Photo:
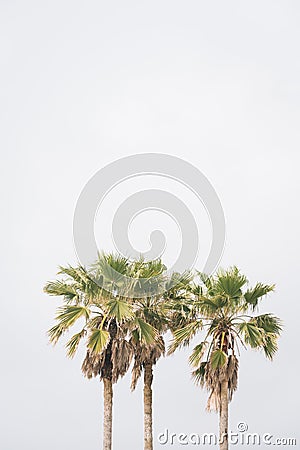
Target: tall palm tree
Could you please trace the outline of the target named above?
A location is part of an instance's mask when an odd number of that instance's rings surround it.
[[[142,289],[143,293],[136,301],[136,317],[151,325],[157,332],[157,336],[154,342],[145,342],[138,333],[132,333],[131,341],[134,351],[134,363],[132,371],[132,377],[131,390],[135,389],[139,378],[144,374],[143,402],[144,406],[144,450],[153,450],[153,394],[152,390],[153,376],[153,367],[157,362],[165,353],[165,344],[163,334],[167,331],[168,327],[167,319],[164,313],[164,298],[162,294],[166,281],[164,274],[166,268],[159,259],[153,261],[145,262],[142,260],[135,262],[134,272],[139,279],[143,280],[140,286],[137,282],[137,289]]]
[[[209,397],[207,405],[207,410],[216,410],[219,414],[220,450],[228,450],[228,405],[232,398],[234,392],[237,388],[239,344],[243,346],[262,350],[267,358],[272,359],[277,350],[277,343],[282,327],[280,319],[271,314],[255,315],[261,298],[274,290],[274,286],[258,283],[253,287],[249,289],[247,279],[235,266],[226,271],[221,270],[214,276],[209,277],[199,273],[202,283],[195,285],[192,297],[188,299],[190,311],[183,326],[173,332],[173,339],[168,353],[172,353],[181,346],[189,344],[199,331],[205,330],[205,337],[193,350],[189,360],[194,370],[192,374],[196,382],[209,391]]]
[[[140,286],[143,290],[144,295],[137,300],[136,305],[136,317],[140,317],[157,331],[157,337],[154,342],[147,343],[143,342],[137,334],[133,334],[131,340],[134,350],[134,363],[132,373],[132,382],[131,387],[133,391],[136,387],[137,383],[143,372],[144,378],[144,450],[153,450],[153,412],[152,408],[153,394],[152,388],[153,378],[153,367],[157,362],[165,353],[165,347],[164,334],[169,330],[173,329],[174,325],[179,325],[186,316],[183,302],[187,297],[187,292],[191,290],[191,282],[193,278],[192,274],[187,272],[182,274],[174,273],[169,276],[165,276],[164,272],[166,268],[159,259],[149,262],[137,261],[135,268],[135,273],[143,279],[143,284]],[[175,315],[174,311],[178,304],[180,308]]]
[[[113,384],[128,371],[133,355],[133,347],[130,341],[133,335],[138,335],[142,343],[149,344],[155,341],[156,331],[141,318],[136,318],[134,312],[134,299],[125,296],[123,277],[132,276],[132,265],[127,258],[110,254],[102,254],[92,268],[88,269],[81,266],[75,267],[61,267],[59,274],[62,275],[62,279],[47,283],[44,289],[48,295],[61,296],[63,300],[63,306],[59,308],[56,318],[57,324],[48,331],[50,341],[54,344],[74,325],[79,321],[82,322],[80,331],[75,333],[66,344],[67,356],[73,357],[81,340],[85,338],[86,356],[82,365],[82,371],[87,378],[98,377],[103,381],[104,399],[103,450],[112,450],[112,422]],[[101,284],[95,281],[101,279]]]

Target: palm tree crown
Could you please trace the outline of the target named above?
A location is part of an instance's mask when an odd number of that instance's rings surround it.
[[[184,325],[173,331],[173,339],[169,349],[169,353],[173,352],[179,347],[189,344],[192,338],[200,331],[204,331],[204,338],[193,350],[189,360],[193,370],[192,374],[196,382],[207,388],[210,394],[207,406],[208,409],[220,410],[221,395],[220,397],[221,381],[225,378],[227,382],[229,401],[237,387],[239,344],[244,347],[249,347],[262,350],[267,358],[272,359],[277,350],[277,341],[281,331],[281,321],[272,314],[255,315],[262,297],[274,290],[274,286],[258,283],[253,287],[249,289],[247,278],[234,266],[227,271],[221,270],[214,276],[209,277],[199,273],[201,283],[194,285],[192,295],[186,301],[186,311]]]
[[[153,342],[156,336],[156,330],[140,317],[135,316],[136,306],[134,298],[127,298],[118,294],[118,277],[113,278],[105,273],[105,268],[109,265],[115,273],[122,275],[132,276],[135,265],[126,258],[110,254],[100,254],[98,260],[90,270],[81,266],[75,267],[60,267],[59,273],[64,279],[47,283],[44,290],[50,295],[63,297],[64,305],[58,309],[58,313],[56,317],[57,324],[48,331],[49,339],[55,345],[63,334],[71,329],[76,322],[83,318],[83,327],[78,333],[74,334],[66,344],[67,356],[72,358],[75,354],[81,339],[86,338],[87,355],[82,367],[84,373],[88,378],[100,375],[101,379],[107,370],[112,370],[113,381],[115,382],[126,373],[133,356],[132,346],[128,343],[131,336],[139,335],[141,342],[148,343]],[[106,288],[96,282],[99,276],[107,278]],[[111,369],[107,367],[111,365]]]

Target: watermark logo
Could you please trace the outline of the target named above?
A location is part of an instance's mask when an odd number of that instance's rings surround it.
[[[207,178],[198,168],[186,161],[177,157],[165,154],[155,153],[145,153],[128,156],[117,160],[99,170],[85,185],[79,197],[75,210],[73,224],[73,234],[76,253],[81,264],[88,267],[97,257],[98,250],[95,237],[94,228],[95,217],[107,195],[116,187],[126,180],[149,175],[155,175],[174,180],[189,189],[206,209],[211,224],[212,240],[210,251],[203,270],[206,274],[211,274],[217,267],[223,252],[225,241],[225,218],[221,203],[215,190]],[[196,261],[199,249],[199,237],[198,226],[192,213],[182,199],[167,190],[157,189],[142,189],[125,199],[118,208],[113,218],[112,229],[112,238],[117,252],[130,258],[138,258],[142,254],[132,247],[128,234],[129,227],[133,219],[142,212],[150,210],[161,211],[167,214],[178,224],[181,234],[181,249],[177,259],[167,273],[180,272],[193,269]],[[145,260],[153,260],[163,256],[168,244],[166,237],[160,229],[152,230],[150,237],[151,249],[142,255]],[[118,278],[120,294],[129,296],[134,294],[130,290],[136,280],[126,276],[121,277],[112,270],[106,270],[114,278]],[[161,283],[153,277],[152,282],[152,290],[155,285],[158,293],[161,288]],[[140,290],[138,296],[143,297],[146,293]],[[95,281],[101,284],[103,279]],[[144,285],[139,278],[139,285]],[[111,283],[106,283],[107,288]]]
[[[226,437],[230,446],[260,446],[290,446],[297,447],[297,439],[289,437],[277,437],[270,433],[260,433],[250,432],[249,429],[248,424],[244,422],[239,422],[236,427],[236,431],[229,431],[227,436],[221,436],[220,437],[213,433],[192,433],[188,434],[184,433],[174,433],[167,429],[158,435],[157,439],[159,444],[163,446],[167,445],[170,446],[176,445],[193,446],[215,446],[223,442]]]

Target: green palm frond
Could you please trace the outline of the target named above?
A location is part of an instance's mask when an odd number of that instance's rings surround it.
[[[165,309],[163,304],[151,304],[148,306],[141,306],[136,312],[136,316],[142,318],[146,322],[153,326],[157,330],[160,332],[163,332],[167,330],[169,326],[167,312]]]
[[[119,299],[121,298],[114,298],[107,302],[108,311],[108,315],[112,317],[116,318],[117,321],[120,322],[127,319],[131,319],[133,316],[133,312],[132,305],[131,305],[127,302],[124,300]]]
[[[278,335],[279,335],[282,330],[282,321],[277,317],[272,314],[267,313],[269,314],[265,314],[254,317],[250,320],[254,323],[260,328],[261,328],[267,333],[272,333]]]
[[[166,270],[166,266],[162,263],[161,259],[156,259],[154,260],[148,261],[140,260],[135,263],[133,263],[133,276],[137,278],[141,278],[148,279],[155,277],[160,277]]]
[[[70,265],[66,266],[59,266],[59,270],[58,274],[62,275],[66,275],[71,279],[75,281],[79,284],[83,283],[87,283],[89,280],[89,278],[87,270],[82,266],[74,267]]]
[[[194,278],[194,274],[190,271],[186,271],[182,273],[174,272],[173,272],[169,278],[166,284],[166,291],[169,292],[176,292],[178,295],[182,290],[185,295],[188,291],[192,290],[192,282]]]
[[[74,267],[70,265],[65,267],[60,266],[60,270],[58,273],[62,275],[67,275],[70,280],[72,280],[72,284],[84,295],[86,304],[90,298],[94,298],[98,295],[100,290],[98,285],[95,281],[93,277],[86,268],[82,266]]]
[[[191,356],[190,354],[189,361],[190,365],[194,367],[198,367],[200,364],[205,352],[206,351],[208,342],[206,341],[204,341],[199,344],[195,346],[193,350]]]
[[[180,309],[172,309],[172,306],[171,309],[167,311],[168,322],[168,327],[169,329],[172,333],[178,329],[180,329],[186,326],[189,322],[193,322],[195,320],[195,316],[189,311],[184,308]]]
[[[105,254],[107,255],[102,254],[103,260],[105,260],[108,265],[117,272],[123,275],[125,275],[128,271],[130,264],[130,262],[128,258],[124,256],[117,254],[111,253]],[[101,261],[101,256],[100,259]]]
[[[248,289],[244,295],[244,298],[247,304],[251,306],[253,310],[257,307],[259,299],[266,295],[270,292],[274,291],[275,285],[268,285],[260,283],[257,283],[252,289]]]
[[[173,331],[173,338],[170,345],[168,350],[168,354],[170,354],[174,353],[176,349],[181,347],[183,346],[187,346],[191,340],[196,334],[198,331],[202,329],[203,323],[201,320],[197,320],[190,323],[189,323],[184,327]]]
[[[85,334],[85,330],[80,331],[82,332],[77,333],[71,337],[71,339],[67,342],[66,346],[67,350],[67,356],[71,358],[73,358],[76,352],[79,345],[81,339],[83,338]]]
[[[52,296],[63,296],[65,300],[70,301],[75,300],[73,299],[78,298],[78,294],[77,290],[75,286],[67,283],[66,282],[57,280],[58,281],[49,282],[45,285],[44,290],[44,292]]]
[[[47,333],[49,338],[49,341],[55,345],[66,330],[66,328],[62,323],[58,323],[58,324],[49,329]]]
[[[210,297],[202,296],[195,300],[195,304],[197,308],[198,308],[201,315],[208,316],[208,317],[213,316],[217,313],[218,309],[225,305],[220,301],[221,297],[220,296],[216,297]]]
[[[264,338],[264,340],[262,348],[264,352],[266,357],[271,360],[272,360],[274,356],[278,349],[278,335],[271,333],[267,333]]]
[[[196,299],[197,298],[202,298],[204,295],[204,287],[201,285],[196,283],[192,285],[192,292]]]
[[[214,284],[214,288],[218,294],[225,294],[231,298],[235,298],[241,296],[241,288],[247,283],[247,279],[244,275],[240,273],[239,269],[237,267],[233,267],[225,271],[221,270],[218,272],[216,280]]]
[[[165,274],[166,267],[160,259],[155,260],[151,261],[144,261],[143,258],[132,263],[130,274],[131,280],[130,286],[130,290],[134,293],[134,296],[138,297],[142,296],[149,297],[156,295],[160,292],[164,292],[165,290],[166,275]]]
[[[197,271],[196,272],[200,280],[205,287],[209,295],[214,295],[213,285],[214,283],[213,277],[209,277],[207,274]],[[199,286],[200,288],[200,285]]]
[[[282,330],[282,321],[277,317],[271,314],[264,314],[252,318],[251,321],[259,328],[264,331],[263,339],[262,348],[267,358],[272,360],[274,356],[278,349],[278,338]]]
[[[220,349],[216,349],[211,353],[210,360],[211,367],[216,370],[222,367],[226,364],[227,360],[227,355]]]
[[[88,342],[88,348],[90,348],[93,354],[99,354],[106,348],[108,344],[110,339],[110,335],[108,331],[100,329],[94,329],[89,337]]]
[[[263,329],[256,326],[253,322],[249,321],[250,322],[243,322],[237,325],[237,327],[243,338],[246,344],[250,345],[250,347],[255,348],[261,347],[263,343],[264,334],[264,330]]]
[[[58,309],[58,315],[56,316],[56,320],[57,320],[66,328],[68,328],[74,324],[79,318],[83,317],[87,320],[90,316],[90,312],[88,308],[81,306],[75,306],[67,305],[69,306],[64,306]]]
[[[152,326],[139,317],[136,317],[133,322],[133,324],[134,328],[133,333],[135,332],[136,334],[132,336],[138,337],[138,341],[143,343],[146,344],[153,344],[159,336],[157,330]]]
[[[106,254],[104,253],[99,253],[97,261],[91,266],[93,270],[97,276],[102,276],[108,281],[114,282],[116,283],[122,279],[128,272],[130,264],[130,261],[125,257],[111,253]]]

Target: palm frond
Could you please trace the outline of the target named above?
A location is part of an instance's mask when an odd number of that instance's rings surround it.
[[[122,279],[128,272],[130,263],[129,259],[120,255],[115,254],[111,253],[106,254],[104,253],[99,253],[97,261],[92,265],[92,269],[94,273],[98,276],[102,276],[109,282],[114,282],[116,283]]]
[[[277,317],[272,314],[268,313],[266,314],[260,315],[252,318],[251,320],[260,328],[265,329],[263,330],[267,333],[273,333],[278,335],[281,333],[282,329],[282,321]]]
[[[210,317],[214,316],[217,312],[223,306],[225,305],[220,302],[220,296],[216,297],[210,297],[202,296],[195,300],[195,304],[199,310],[200,314],[205,316]]]
[[[110,335],[108,331],[100,329],[94,329],[91,333],[89,337],[88,344],[88,348],[90,348],[92,353],[95,354],[99,354],[106,348],[108,344],[110,339]]]
[[[204,341],[199,344],[195,346],[193,350],[191,356],[190,354],[189,361],[190,365],[194,367],[198,367],[200,364],[205,352],[207,348],[208,342],[206,341]]]
[[[90,312],[88,308],[81,306],[74,306],[69,305],[58,308],[58,312],[56,319],[66,328],[68,328],[74,324],[79,318],[83,317],[87,320],[90,316]]]
[[[131,305],[127,302],[126,301],[119,298],[114,298],[107,302],[108,311],[108,315],[112,317],[116,318],[117,321],[120,322],[127,319],[131,319],[133,316],[133,310]]]
[[[201,384],[199,385],[203,386],[205,382],[206,369],[207,365],[207,361],[203,362],[202,362],[198,368],[192,372],[192,377],[194,380],[196,384]]]
[[[67,351],[67,356],[71,358],[73,358],[76,352],[79,345],[80,341],[84,336],[85,334],[85,330],[83,330],[78,333],[74,334],[71,338],[67,343],[66,345]]]
[[[194,278],[194,274],[190,271],[186,271],[182,273],[174,272],[173,272],[169,278],[166,283],[166,291],[170,294],[168,295],[173,294],[173,296],[180,296],[181,293],[185,294],[192,289],[192,282]]]
[[[211,366],[214,370],[219,369],[225,365],[227,361],[227,355],[220,349],[216,349],[211,353],[210,360],[210,364]]]
[[[252,288],[247,290],[244,295],[245,302],[252,307],[253,310],[257,307],[259,299],[266,295],[270,292],[274,291],[275,285],[270,285],[259,283],[258,283]]]
[[[62,275],[66,275],[73,281],[77,282],[79,286],[83,286],[89,283],[91,280],[87,269],[82,266],[74,267],[70,265],[66,266],[59,266],[59,270],[58,274]]]
[[[196,272],[200,280],[205,287],[209,295],[214,295],[213,286],[214,282],[213,277],[211,277],[204,273],[197,271]]]
[[[243,322],[237,325],[237,327],[239,331],[243,337],[245,343],[249,345],[253,348],[257,348],[262,346],[263,342],[264,333],[263,329],[256,326],[253,322],[249,321],[250,322]]]
[[[47,283],[44,288],[44,292],[52,296],[63,296],[65,300],[70,301],[75,300],[73,299],[78,298],[78,293],[76,287],[63,281],[55,280],[57,281],[49,282]]]
[[[218,294],[224,294],[232,298],[239,297],[241,294],[241,288],[247,283],[247,279],[244,275],[240,273],[239,269],[237,267],[233,267],[225,271],[221,269],[217,275],[216,281],[214,284],[214,288]]]
[[[184,327],[176,330],[173,333],[173,338],[170,345],[168,350],[168,354],[170,354],[174,353],[176,349],[181,347],[183,346],[187,346],[191,340],[196,334],[198,331],[202,329],[203,323],[201,320],[197,320],[188,324]]]
[[[133,322],[134,328],[138,334],[137,334],[139,341],[145,344],[151,344],[155,342],[158,337],[158,333],[156,329],[148,323],[146,322],[142,319],[138,317],[136,317]]]
[[[49,329],[47,333],[49,338],[49,341],[55,345],[66,330],[65,326],[61,323],[59,323],[50,329]]]
[[[267,333],[264,338],[264,342],[263,343],[262,348],[264,352],[266,357],[272,361],[275,354],[278,350],[278,335],[271,333]]]
[[[148,261],[140,260],[135,263],[133,263],[133,274],[135,278],[149,279],[154,278],[161,277],[159,276],[163,275],[166,270],[166,266],[161,262],[163,261],[159,258],[157,259]]]

